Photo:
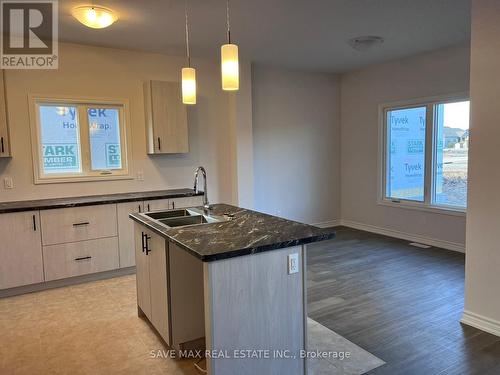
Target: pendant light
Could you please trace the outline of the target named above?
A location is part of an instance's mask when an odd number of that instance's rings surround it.
[[[227,37],[228,43],[221,46],[221,62],[222,84],[222,89],[228,91],[235,91],[239,89],[239,73],[238,50],[238,46],[231,43],[230,27],[229,6],[229,0],[227,0],[226,5],[226,15],[227,33]]]
[[[195,69],[191,67],[189,43],[188,11],[187,6],[187,0],[185,2],[185,23],[186,45],[187,58],[188,66],[183,68],[181,72],[182,76],[182,100],[184,104],[192,105],[196,104],[196,73]]]

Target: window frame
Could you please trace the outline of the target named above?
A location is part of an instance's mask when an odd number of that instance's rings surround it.
[[[435,163],[437,156],[435,145],[437,135],[435,119],[436,115],[436,105],[464,101],[470,101],[470,97],[468,92],[460,92],[460,93],[422,98],[393,102],[386,103],[379,105],[379,142],[378,165],[378,198],[377,202],[379,205],[424,211],[455,216],[465,216],[467,209],[462,207],[433,203],[435,195]],[[386,196],[387,190],[388,151],[387,147],[388,141],[387,137],[388,133],[387,124],[387,112],[393,110],[414,108],[426,106],[426,128],[424,170],[424,202],[401,199],[391,199]]]
[[[133,179],[131,159],[131,138],[129,104],[128,99],[116,99],[89,97],[29,95],[30,115],[30,122],[33,168],[35,184],[82,182]],[[39,105],[56,105],[60,104],[85,109],[77,110],[79,133],[79,142],[82,172],[78,174],[74,173],[58,173],[44,174],[43,161],[41,154],[41,134]],[[91,167],[91,156],[89,130],[88,108],[115,108],[119,109],[120,131],[120,147],[122,162],[122,169],[117,169],[93,171]]]

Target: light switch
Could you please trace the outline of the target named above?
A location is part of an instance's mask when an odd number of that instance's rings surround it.
[[[299,271],[299,255],[298,253],[288,254],[288,274],[292,274],[300,272]]]
[[[14,186],[12,177],[5,177],[4,180],[4,188],[7,189],[13,189]]]

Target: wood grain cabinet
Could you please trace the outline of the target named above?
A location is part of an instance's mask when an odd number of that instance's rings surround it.
[[[134,233],[134,222],[129,217],[130,213],[144,212],[144,203],[140,201],[138,202],[126,202],[117,204],[118,235],[119,242],[120,268],[130,267],[135,265],[135,256]]]
[[[0,157],[11,157],[11,152],[10,141],[8,124],[7,120],[6,97],[4,74],[3,69],[0,74]]]
[[[41,237],[40,232],[39,215],[38,211],[0,214],[0,289],[10,288],[42,282],[44,281],[43,271]]]
[[[181,99],[181,88],[180,83],[176,82],[154,81],[147,81],[144,86],[146,121],[147,145],[147,154],[162,154],[185,153],[189,152],[188,137],[187,110]]]
[[[136,269],[137,299],[139,307],[169,346],[171,344],[170,331],[169,306],[169,286],[167,274],[167,251],[166,242],[164,238],[146,229],[139,224],[135,224],[135,239]]]

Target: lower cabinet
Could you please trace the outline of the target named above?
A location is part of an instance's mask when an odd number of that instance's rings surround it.
[[[144,201],[144,210],[150,212],[148,211],[164,210],[169,209],[171,208],[169,199],[155,199],[157,200],[152,200]]]
[[[148,230],[143,226],[139,224],[135,224],[135,244],[136,266],[137,298],[138,306],[146,316],[167,344],[171,345],[169,306],[169,289],[167,273],[167,251],[166,242],[164,238]]]
[[[134,222],[129,217],[130,213],[144,212],[144,207],[143,202],[132,202],[118,203],[117,206],[118,234],[119,240],[120,268],[130,267],[135,265],[135,256],[134,233]]]
[[[65,278],[106,271],[118,268],[119,264],[118,237],[105,238],[53,245],[43,247],[43,254],[45,273],[45,281],[50,281]]]
[[[39,211],[31,211],[29,212],[9,213],[0,215],[0,289],[4,289],[42,282],[44,281],[43,270]]]

